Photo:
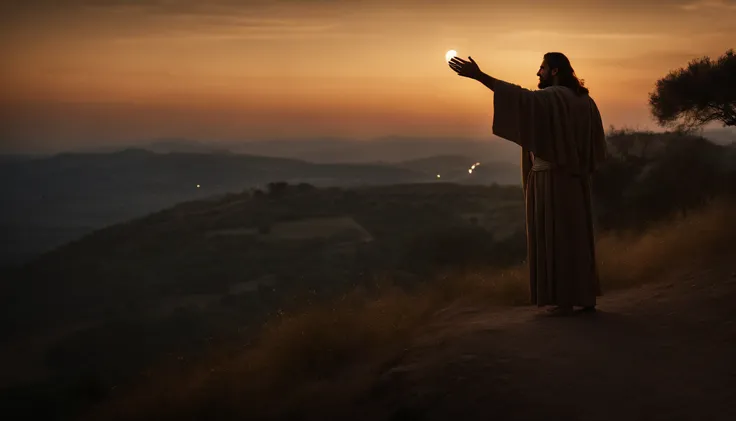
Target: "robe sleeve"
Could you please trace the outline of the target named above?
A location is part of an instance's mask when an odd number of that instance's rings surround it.
[[[591,140],[589,144],[591,148],[586,151],[589,157],[589,165],[588,169],[590,173],[596,171],[600,165],[604,162],[607,156],[606,150],[607,146],[602,120],[602,118],[595,102],[591,98],[591,121],[590,134]]]
[[[571,144],[575,136],[568,117],[568,106],[559,88],[553,87],[536,91],[532,91],[504,81],[497,80],[494,92],[494,102],[493,133],[518,145],[542,159],[556,164],[560,166],[577,166],[576,152]]]

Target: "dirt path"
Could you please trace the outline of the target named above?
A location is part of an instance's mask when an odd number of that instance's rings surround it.
[[[535,308],[498,310],[459,308],[449,309],[423,333],[401,359],[385,371],[365,402],[360,414],[371,419],[408,420],[693,420],[717,420],[736,419],[736,262],[682,277],[666,282],[608,294],[599,301],[599,313],[566,318],[540,318]]]

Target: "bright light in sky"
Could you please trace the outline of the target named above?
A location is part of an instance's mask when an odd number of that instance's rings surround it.
[[[437,177],[438,179],[442,177],[441,176],[440,174],[437,174]]]
[[[195,186],[198,188],[200,188],[200,185],[198,184]]]
[[[487,139],[492,136],[487,119],[492,107],[482,89],[454,75],[446,66],[454,58],[474,57],[485,72],[508,82],[532,89],[539,83],[535,74],[544,52],[563,50],[599,105],[605,125],[658,130],[649,110],[648,97],[656,81],[704,54],[715,59],[734,46],[733,23],[736,19],[734,0],[643,0],[634,2],[606,0],[568,2],[572,9],[546,2],[512,0],[435,2],[401,0],[347,1],[246,1],[80,0],[63,2],[2,2],[0,13],[9,22],[0,29],[0,51],[10,65],[0,67],[0,153],[47,153],[97,147],[103,138],[106,146],[128,147],[132,139],[193,138],[216,142],[252,139],[370,139],[390,136]],[[387,70],[385,40],[412,65]],[[341,57],[340,66],[324,59],[324,45],[329,45],[330,54]],[[269,62],[269,66],[251,66],[254,55]],[[545,24],[551,20],[570,22],[555,29]],[[445,47],[446,63],[440,63],[438,55]]]

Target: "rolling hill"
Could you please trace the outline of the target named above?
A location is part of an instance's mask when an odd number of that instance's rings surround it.
[[[6,204],[0,210],[0,231],[4,238],[5,248],[0,251],[0,264],[18,263],[100,228],[154,212],[184,201],[195,200],[262,187],[271,182],[308,183],[315,186],[345,186],[432,182],[436,181],[436,169],[410,162],[403,164],[335,163],[318,164],[296,159],[237,154],[229,152],[209,153],[174,152],[156,153],[142,149],[128,149],[123,151],[107,153],[68,153],[39,158],[7,159],[0,161],[0,187]],[[469,161],[436,159],[436,167],[448,168],[447,181],[486,184],[495,182],[504,184],[518,178],[518,172],[507,164],[494,168],[483,168],[471,177],[465,172]]]

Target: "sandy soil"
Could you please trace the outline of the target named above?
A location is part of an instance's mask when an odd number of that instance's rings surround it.
[[[532,307],[500,310],[456,307],[445,310],[436,323],[427,328],[401,358],[383,370],[373,388],[357,404],[356,419],[421,420],[717,420],[736,419],[736,262],[682,276],[664,282],[608,294],[599,300],[599,313],[578,315],[568,318],[542,318],[538,309]]]

